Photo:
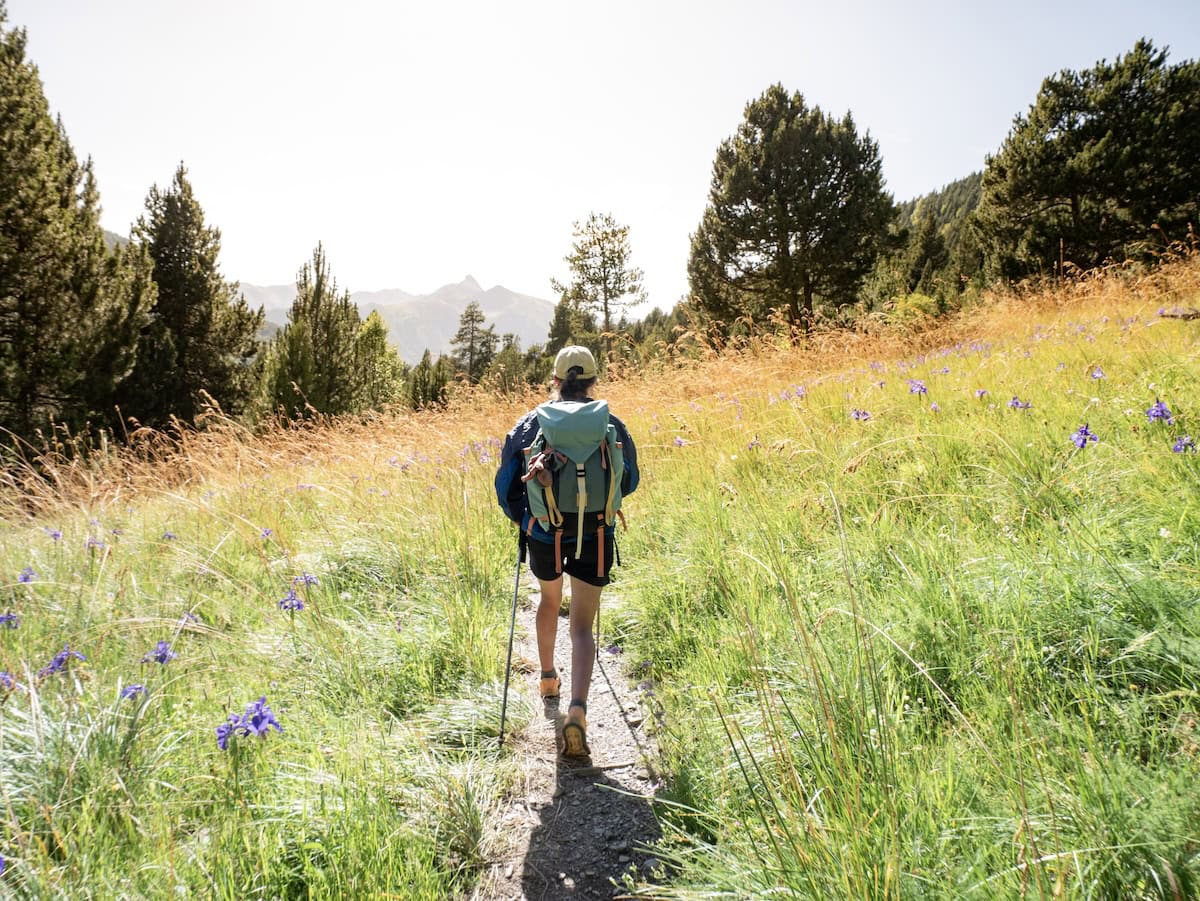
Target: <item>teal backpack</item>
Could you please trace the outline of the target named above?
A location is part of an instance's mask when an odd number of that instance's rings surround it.
[[[526,467],[522,479],[525,483],[532,524],[535,519],[545,531],[555,536],[556,551],[561,550],[561,537],[564,532],[574,532],[576,543],[575,557],[581,556],[584,531],[591,525],[602,540],[604,528],[614,524],[621,505],[621,485],[624,468],[623,450],[615,427],[610,421],[607,401],[553,401],[541,404],[536,410],[539,428],[530,446],[524,449]],[[597,569],[603,571],[603,544],[601,540]],[[557,569],[561,572],[561,557],[559,553]]]

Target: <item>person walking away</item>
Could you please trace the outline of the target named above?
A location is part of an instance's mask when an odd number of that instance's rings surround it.
[[[524,414],[506,436],[495,481],[498,502],[506,515],[519,525],[528,538],[530,568],[540,585],[540,600],[536,616],[537,643],[541,669],[540,694],[545,701],[558,698],[562,685],[553,657],[565,573],[571,577],[569,628],[571,643],[571,698],[562,732],[565,756],[587,756],[587,702],[596,650],[592,632],[603,587],[609,583],[614,554],[614,515],[623,497],[635,492],[639,479],[635,444],[624,424],[607,410],[607,403],[590,397],[599,374],[594,356],[585,346],[565,346],[555,358],[551,400]],[[573,453],[572,444],[583,449]]]

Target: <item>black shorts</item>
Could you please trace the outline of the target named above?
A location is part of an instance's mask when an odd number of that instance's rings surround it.
[[[614,536],[606,532],[604,539],[602,574],[598,572],[598,552],[601,544],[597,538],[585,539],[582,543],[581,556],[575,558],[576,542],[574,536],[563,535],[561,539],[561,560],[555,561],[555,545],[530,538],[528,542],[530,569],[540,581],[555,581],[564,572],[579,580],[589,584],[602,587],[610,583],[609,574],[613,563],[614,553]],[[556,571],[556,563],[561,564],[561,572]]]

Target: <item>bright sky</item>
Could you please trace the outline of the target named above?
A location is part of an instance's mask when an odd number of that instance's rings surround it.
[[[633,262],[643,268],[650,302],[667,310],[686,290],[687,244],[704,208],[715,149],[737,129],[745,104],[776,81],[836,116],[847,112],[879,142],[888,190],[906,200],[974,171],[1002,143],[1014,115],[1028,109],[1044,76],[1119,56],[1142,35],[1171,50],[1171,62],[1200,57],[1200,3],[1195,0],[1015,0],[1011,2],[688,0],[469,2],[346,0],[8,0],[9,26],[24,26],[52,108],[61,115],[78,154],[94,158],[107,228],[127,235],[152,184],[166,185],[182,159],[209,221],[223,231],[222,271],[229,277],[260,285],[288,283],[321,240],[340,285],[353,291],[398,288],[422,294],[471,274],[483,283],[552,299],[550,277],[564,277],[573,221],[599,210],[630,226]]]

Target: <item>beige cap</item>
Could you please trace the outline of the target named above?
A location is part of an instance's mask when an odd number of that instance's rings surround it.
[[[565,347],[557,354],[554,365],[554,377],[566,381],[571,368],[579,367],[582,371],[577,377],[581,379],[589,379],[597,377],[597,366],[594,356],[588,348],[582,346],[574,345]]]

